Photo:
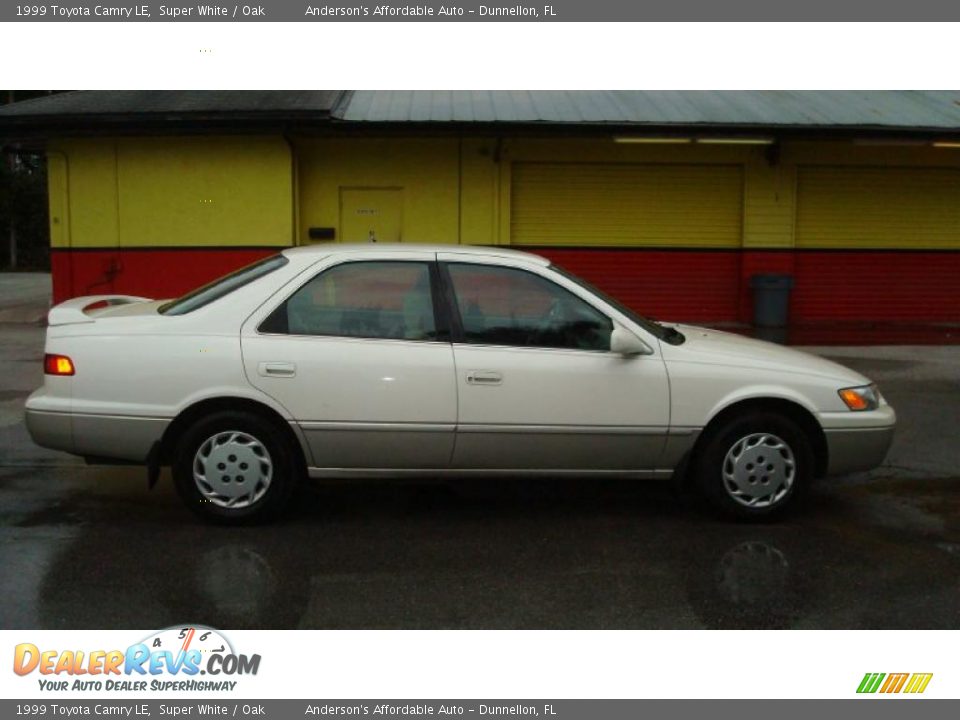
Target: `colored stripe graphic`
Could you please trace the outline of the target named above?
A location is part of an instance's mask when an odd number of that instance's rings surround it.
[[[933,673],[892,673],[888,675],[883,673],[871,673],[867,672],[864,676],[856,692],[862,694],[870,694],[879,692],[885,694],[907,693],[916,694],[923,693],[933,677]]]
[[[931,673],[915,673],[912,676],[904,692],[907,693],[923,693],[932,678],[933,674]]]
[[[857,690],[857,693],[872,693],[876,692],[885,676],[885,673],[866,673]]]
[[[881,693],[896,693],[900,692],[909,677],[909,673],[890,673],[880,690]]]

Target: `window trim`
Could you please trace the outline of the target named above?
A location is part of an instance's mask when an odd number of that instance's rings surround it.
[[[449,265],[470,265],[478,267],[490,267],[527,273],[550,283],[566,292],[587,305],[610,322],[614,329],[619,322],[607,312],[585,298],[558,282],[553,278],[524,266],[458,259],[439,261],[442,279],[444,283],[444,299],[451,317],[452,343],[479,348],[484,347],[526,351],[543,351],[569,353],[588,353],[593,356],[616,354],[609,350],[596,350],[581,348],[554,347],[535,345],[519,345],[470,342],[466,339],[452,278],[449,269]]]
[[[449,262],[438,262],[438,278],[442,287],[442,293],[440,297],[449,320],[449,331],[451,343],[464,344],[466,343],[462,320],[457,301],[452,279],[450,275],[448,266]]]
[[[327,265],[315,273],[284,295],[282,299],[267,310],[254,328],[255,335],[262,336],[309,339],[313,338],[364,341],[419,343],[451,343],[449,325],[444,308],[440,307],[443,302],[438,302],[438,271],[434,268],[437,264],[436,260],[418,259],[380,258],[359,259],[355,258],[346,258]],[[430,297],[434,320],[436,337],[425,340],[402,338],[369,337],[332,334],[301,334],[288,332],[274,332],[262,329],[263,325],[283,306],[295,295],[310,283],[324,274],[349,264],[374,264],[398,263],[426,265],[429,276]]]

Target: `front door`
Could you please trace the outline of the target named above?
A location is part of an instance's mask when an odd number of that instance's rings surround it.
[[[657,347],[652,355],[627,358],[609,351],[612,319],[550,276],[549,271],[478,263],[452,253],[440,253],[463,329],[454,347],[459,403],[458,428],[453,464],[457,468],[632,471],[655,469],[662,453],[669,424],[669,392],[665,368]]]
[[[456,414],[456,395],[451,344],[437,326],[432,299],[432,253],[403,253],[403,260],[391,258],[389,253],[381,258],[341,262],[319,272],[265,317],[255,315],[243,328],[242,341],[245,372],[252,383],[284,406],[295,417],[309,442],[313,466],[326,469],[447,468],[452,452]]]

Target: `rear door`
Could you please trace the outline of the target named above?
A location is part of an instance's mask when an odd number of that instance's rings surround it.
[[[433,308],[435,257],[432,253],[389,253],[335,260],[279,302],[252,316],[242,330],[244,366],[250,382],[285,406],[299,423],[309,443],[315,467],[331,469],[447,468],[452,452],[457,409],[451,343]]]

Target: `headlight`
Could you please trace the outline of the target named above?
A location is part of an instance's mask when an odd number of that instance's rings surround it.
[[[876,385],[872,385],[840,389],[838,393],[843,401],[851,411],[862,411],[875,410],[879,406],[880,400],[880,394]]]

